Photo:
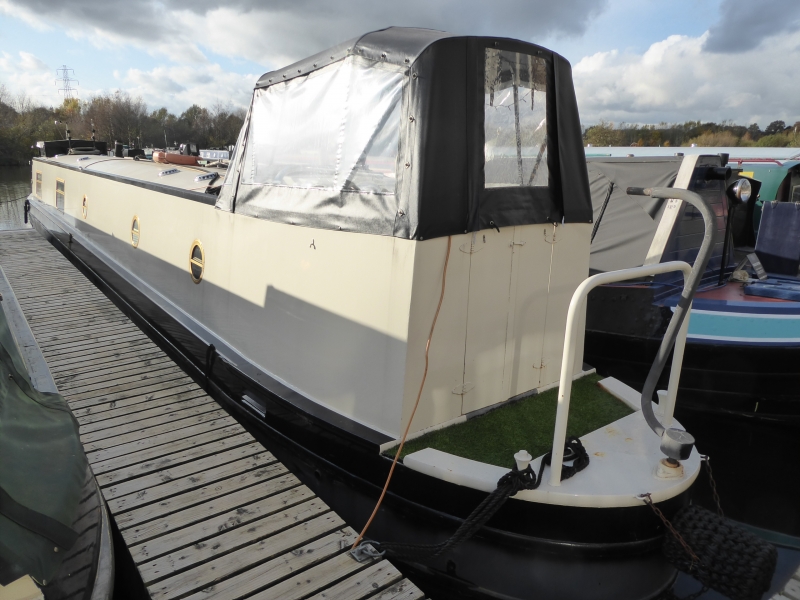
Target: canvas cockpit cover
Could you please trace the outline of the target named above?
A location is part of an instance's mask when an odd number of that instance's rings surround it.
[[[391,28],[369,34],[264,76],[259,81],[216,207],[257,218],[303,226],[421,239],[489,228],[544,222],[590,222],[592,215],[578,115],[569,64],[562,57],[537,46],[512,40],[453,36],[432,30]]]
[[[603,272],[641,266],[644,262],[656,231],[662,210],[665,201],[644,196],[630,196],[625,192],[628,187],[670,187],[674,184],[683,157],[667,157],[607,158],[587,158],[587,165],[594,215],[594,228],[591,245],[590,269],[594,272]]]

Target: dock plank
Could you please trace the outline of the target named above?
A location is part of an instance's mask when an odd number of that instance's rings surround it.
[[[346,598],[357,600],[371,596],[375,591],[388,587],[402,579],[402,575],[387,562],[383,561],[374,564],[331,587],[313,596],[308,600],[329,600],[339,598]]]
[[[122,400],[106,402],[78,410],[72,410],[82,427],[97,423],[101,425],[103,421],[119,419],[123,421],[131,415],[148,410],[169,410],[171,406],[178,406],[182,402],[204,396],[205,392],[196,385],[187,385],[160,391],[160,393],[149,394],[136,396]]]
[[[84,370],[76,370],[69,374],[54,377],[57,384],[66,390],[67,386],[71,387],[79,385],[101,382],[108,382],[123,376],[127,376],[154,371],[164,368],[168,368],[172,363],[167,357],[154,358],[143,361],[137,358],[136,362],[125,363]]]
[[[308,532],[304,533],[306,528],[296,528],[297,524],[321,515],[321,527],[326,531],[343,527],[345,523],[323,503],[317,499],[313,499],[296,506],[286,509],[281,512],[261,519],[245,527],[227,531],[215,537],[207,543],[194,544],[152,560],[137,564],[146,584],[223,555],[280,532],[285,532],[281,536],[273,538],[293,546],[299,545],[308,539]],[[149,553],[161,554],[157,544],[151,541]]]
[[[168,468],[158,470],[121,482],[105,486],[104,495],[105,499],[113,499],[145,490],[198,473],[202,473],[208,469],[235,462],[235,461],[251,457],[268,456],[274,461],[274,457],[257,442],[253,442],[217,452],[202,461],[192,461]]]
[[[182,407],[182,410],[175,410],[167,415],[161,415],[140,421],[132,419],[125,423],[109,429],[101,429],[90,432],[81,432],[81,438],[87,451],[92,451],[93,444],[97,444],[98,448],[104,448],[153,436],[158,433],[166,432],[209,420],[228,414],[213,401],[202,403],[193,403],[189,406]]]
[[[104,488],[114,484],[144,476],[150,473],[192,462],[204,461],[208,458],[226,450],[254,442],[252,436],[246,432],[234,429],[230,436],[218,436],[210,441],[192,446],[187,449],[173,452],[165,456],[135,464],[123,464],[118,469],[95,475],[100,486]]]
[[[168,539],[162,535],[148,537],[145,533],[153,533],[152,523],[145,524],[135,533],[128,529],[124,536],[136,563],[155,559],[162,555],[183,547],[192,546],[225,532],[248,525],[281,511],[303,505],[293,517],[294,522],[301,522],[305,516],[326,512],[322,504],[309,502],[315,497],[309,488],[300,485],[294,476],[289,475],[278,481],[282,486],[274,486],[270,491],[285,488],[290,485],[295,486],[244,506],[192,523],[191,527],[177,527],[172,523],[168,523],[171,534]],[[158,544],[154,546],[151,541],[158,536]],[[168,525],[165,521],[159,519],[161,525]]]
[[[192,439],[199,434],[205,433],[236,424],[236,420],[221,411],[207,421],[175,430],[168,427],[168,431],[154,435],[149,435],[149,431],[138,432],[146,437],[122,444],[104,447],[100,443],[85,445],[87,455],[91,454],[90,461],[102,463],[110,459],[118,458],[127,455],[136,455],[141,452],[153,450],[160,452],[156,448],[171,445],[175,440]]]
[[[233,600],[264,588],[297,571],[334,557],[355,540],[355,533],[348,528],[340,529],[304,545],[300,540],[326,533],[336,522],[336,517],[327,516],[308,522],[293,530],[291,536],[280,536],[276,544],[259,543],[242,549],[240,554],[268,560],[257,568],[235,574],[222,581],[206,576],[207,582],[203,588],[184,586],[199,590],[189,598],[195,599],[213,597],[218,600]],[[167,589],[182,584],[185,577],[163,581]],[[172,598],[168,591],[161,596],[157,596],[158,600]],[[199,568],[192,572],[187,572],[187,575],[195,575],[205,570]],[[293,550],[293,544],[298,547]]]
[[[424,596],[423,592],[408,580],[404,579],[399,582],[392,585],[378,594],[372,597],[372,600],[422,600]]]
[[[300,600],[308,594],[327,587],[352,573],[364,570],[370,563],[359,563],[352,559],[349,555],[342,553],[316,565],[313,569],[295,575],[268,589],[254,595],[250,598],[261,600],[273,600],[277,598],[284,600]]]
[[[69,381],[62,384],[63,393],[79,395],[90,391],[107,389],[111,386],[119,386],[128,383],[136,383],[170,375],[176,373],[184,373],[173,363],[169,362],[156,365],[143,365],[137,368],[110,374],[106,376],[99,376],[87,380]]]
[[[178,418],[186,414],[186,411],[192,411],[191,414],[200,414],[193,411],[202,411],[210,410],[209,406],[218,406],[213,400],[197,391],[196,393],[182,400],[175,396],[168,397],[163,403],[159,404],[155,401],[149,401],[146,406],[136,411],[125,410],[122,415],[123,408],[119,411],[113,410],[103,419],[83,419],[79,420],[82,439],[102,439],[101,435],[114,435],[134,427],[145,427],[159,423],[167,419]],[[95,438],[88,437],[95,432],[99,436]]]
[[[257,454],[219,465],[213,468],[164,480],[145,488],[126,494],[121,493],[107,499],[108,506],[113,509],[115,513],[126,511],[199,488],[205,489],[214,483],[224,481],[234,475],[243,475],[261,469],[265,470],[252,476],[267,478],[285,473],[284,466],[280,465],[271,453],[264,451]],[[273,464],[279,464],[273,472],[266,468]],[[241,480],[240,485],[246,485],[246,480]]]
[[[166,464],[170,457],[184,450],[197,449],[201,451],[208,442],[221,440],[242,433],[241,425],[236,424],[217,429],[211,428],[204,433],[179,439],[173,439],[162,445],[147,448],[125,455],[103,460],[98,460],[94,457],[90,458],[92,462],[92,468],[96,476],[115,470],[119,470],[129,466],[159,459],[162,464]]]
[[[178,495],[164,499],[153,505],[132,508],[123,512],[118,512],[116,520],[121,530],[152,520],[158,517],[180,511],[211,499],[225,495],[238,490],[256,485],[264,485],[270,480],[288,474],[286,467],[279,462],[256,470],[243,473],[233,473],[227,478],[209,485],[195,488]]]
[[[178,381],[184,383],[192,382],[192,379],[176,368],[167,372],[122,383],[114,382],[110,385],[102,387],[72,392],[68,395],[77,402],[84,400],[92,400],[96,398],[104,398],[110,395],[133,391],[140,391],[146,387]]]

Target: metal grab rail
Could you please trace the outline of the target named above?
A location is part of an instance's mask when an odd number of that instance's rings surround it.
[[[550,486],[560,486],[568,417],[577,341],[579,317],[586,303],[586,298],[591,290],[600,285],[682,270],[686,282],[693,268],[687,263],[682,261],[670,261],[670,262],[648,265],[598,274],[583,280],[574,293],[569,306],[566,325],[555,427],[552,450],[550,482]],[[687,314],[677,335],[665,404],[660,411],[665,425],[670,426],[675,404],[689,321],[689,314]]]

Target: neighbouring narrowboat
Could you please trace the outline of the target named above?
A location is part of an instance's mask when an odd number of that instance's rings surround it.
[[[701,449],[714,457],[716,486],[724,500],[726,515],[757,528],[766,536],[790,536],[794,545],[800,536],[800,516],[794,508],[798,477],[793,465],[770,457],[791,455],[799,450],[796,433],[800,418],[800,373],[796,366],[800,357],[800,282],[797,277],[800,258],[800,214],[793,194],[800,192],[800,163],[781,159],[797,149],[779,149],[775,160],[766,153],[750,158],[727,158],[726,153],[658,156],[589,157],[587,161],[595,214],[591,266],[594,273],[678,258],[692,262],[700,244],[696,211],[676,200],[665,203],[627,196],[625,187],[650,182],[698,191],[715,207],[720,242],[705,274],[703,286],[694,299],[682,365],[676,412],[679,419],[702,440]],[[680,281],[668,275],[597,288],[589,298],[584,358],[602,372],[640,390],[668,323]],[[740,474],[758,468],[763,485],[743,490]],[[716,504],[707,486],[701,486],[694,500],[710,508]],[[725,180],[715,178],[715,170],[727,166],[732,172]],[[736,182],[745,179],[750,185],[749,194],[742,194],[747,186]],[[679,149],[710,152],[716,149]],[[765,501],[772,509],[763,511]]]
[[[591,270],[597,272],[674,260],[694,261],[703,235],[696,210],[680,201],[640,201],[625,194],[625,187],[647,181],[695,191],[707,198],[717,214],[718,242],[693,305],[681,377],[679,413],[700,412],[789,425],[800,423],[800,373],[796,366],[800,356],[800,283],[797,276],[800,262],[800,212],[792,194],[800,194],[799,163],[729,163],[726,154],[655,157],[594,157],[587,159],[595,216],[591,248]],[[634,282],[605,286],[594,291],[588,303],[585,361],[640,390],[672,313],[681,282],[672,274]],[[764,270],[760,280],[748,256],[755,257]],[[738,198],[734,190],[740,180],[750,189]],[[779,178],[767,171],[779,171]]]

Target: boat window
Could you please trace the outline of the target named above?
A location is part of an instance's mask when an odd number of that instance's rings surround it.
[[[138,247],[140,240],[140,222],[138,216],[134,216],[131,226],[131,242],[134,248]]]
[[[86,195],[83,196],[82,205],[82,215],[84,219],[86,219],[88,214],[88,199]]]
[[[549,182],[547,162],[546,89],[546,63],[544,59],[526,54],[489,48],[485,52],[485,97],[484,101],[485,163],[485,188],[533,186],[547,186]]]
[[[399,147],[400,107],[404,74],[389,66],[352,56],[344,60],[301,77],[255,91],[248,142],[243,168],[242,183],[269,186],[280,186],[382,194],[394,194],[396,185],[396,164]]]
[[[192,244],[190,251],[190,264],[189,264],[191,276],[194,283],[198,283],[202,280],[204,268],[204,252],[202,244],[199,240],[195,240]]]
[[[56,208],[62,211],[64,210],[65,200],[65,184],[64,180],[58,179],[56,181]]]
[[[42,173],[37,171],[35,179],[35,195],[41,199],[42,193]]]

